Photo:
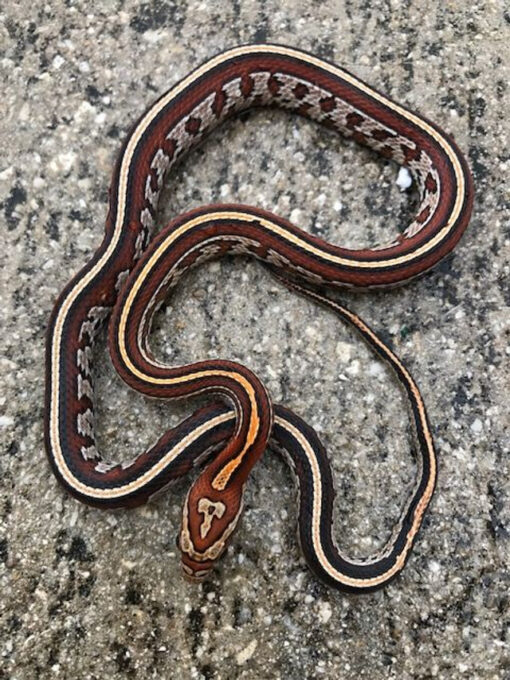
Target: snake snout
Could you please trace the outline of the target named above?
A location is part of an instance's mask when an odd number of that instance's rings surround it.
[[[202,563],[192,559],[187,556],[181,555],[181,567],[183,576],[189,583],[199,583],[206,579],[213,567],[213,562]],[[176,547],[181,550],[180,534],[177,534],[175,538]]]
[[[183,554],[181,562],[181,566],[184,578],[191,583],[199,583],[206,579],[207,576],[211,573],[214,562],[211,561],[201,562],[196,561]]]

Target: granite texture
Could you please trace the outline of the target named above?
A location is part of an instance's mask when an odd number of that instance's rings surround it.
[[[508,357],[509,353],[509,139],[510,11],[503,0],[437,2],[241,0],[218,3],[195,0],[26,2],[10,0],[0,7],[0,146],[1,267],[0,524],[0,678],[27,680],[34,678],[344,678],[461,678],[503,680],[510,678]],[[44,333],[52,303],[63,285],[90,257],[102,236],[111,166],[129,125],[158,94],[204,59],[229,46],[257,39],[301,46],[344,65],[376,87],[429,116],[453,134],[469,158],[476,184],[476,203],[471,225],[452,259],[422,279],[395,291],[340,297],[390,340],[422,386],[440,453],[439,485],[414,554],[400,579],[371,596],[346,596],[321,585],[305,567],[295,537],[295,496],[289,471],[279,458],[269,452],[255,470],[248,487],[246,513],[227,557],[210,580],[197,588],[182,581],[174,542],[187,481],[153,504],[135,511],[103,512],[80,505],[58,487],[45,461],[42,438]],[[214,356],[238,359],[259,372],[275,399],[293,408],[317,429],[331,453],[338,492],[335,533],[345,552],[367,556],[384,542],[415,473],[405,403],[391,375],[339,320],[277,286],[258,264],[240,258],[208,264],[188,277],[157,318],[154,339],[158,355],[175,362]],[[412,216],[413,198],[397,187],[398,168],[306,121],[275,111],[262,111],[228,123],[183,162],[168,180],[159,223],[186,209],[216,200],[260,204],[337,243],[353,246],[386,240]],[[102,450],[113,457],[132,456],[198,404],[152,404],[125,388],[111,370],[103,345],[98,353],[99,439]]]

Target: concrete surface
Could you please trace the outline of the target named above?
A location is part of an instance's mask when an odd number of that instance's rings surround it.
[[[1,125],[0,192],[3,245],[1,253],[1,325],[0,678],[27,680],[34,678],[346,678],[461,678],[502,680],[510,678],[508,393],[509,271],[509,77],[510,11],[503,0],[437,2],[241,0],[220,3],[176,0],[40,3],[10,0],[0,8]],[[423,279],[394,292],[341,297],[392,342],[423,388],[441,457],[438,488],[416,549],[402,577],[380,593],[364,597],[344,596],[321,585],[305,567],[295,537],[295,498],[288,468],[269,453],[254,471],[247,493],[247,510],[228,556],[210,582],[195,588],[181,579],[174,541],[186,487],[185,482],[152,506],[113,514],[85,508],[59,489],[44,459],[42,428],[44,332],[51,306],[61,288],[101,242],[111,167],[124,133],[149,102],[194,66],[223,48],[255,39],[301,46],[342,64],[398,100],[423,112],[453,134],[470,159],[476,183],[476,206],[471,225],[453,259]],[[155,339],[159,354],[175,362],[215,355],[239,359],[258,372],[276,399],[291,407],[317,428],[331,452],[338,491],[335,531],[340,545],[353,555],[367,555],[381,545],[397,514],[414,471],[405,406],[392,377],[338,320],[278,287],[255,262],[227,260],[206,266],[189,276],[157,320]],[[384,240],[411,217],[412,201],[396,185],[398,168],[302,119],[267,110],[225,125],[169,177],[160,221],[199,204],[227,199],[265,206],[338,243],[354,246]],[[155,405],[128,391],[114,375],[101,348],[99,442],[107,455],[130,457],[197,404]]]

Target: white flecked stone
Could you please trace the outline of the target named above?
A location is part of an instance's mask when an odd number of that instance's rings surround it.
[[[322,678],[343,680],[432,677],[507,680],[508,644],[503,623],[508,590],[509,479],[508,461],[508,280],[508,117],[504,117],[510,71],[504,38],[508,20],[500,2],[480,2],[421,3],[335,1],[282,3],[272,0],[94,3],[21,0],[3,4],[1,27],[2,104],[0,190],[3,247],[0,256],[0,437],[2,447],[0,485],[0,646],[5,677],[162,678]],[[255,40],[292,44],[321,54],[445,128],[468,156],[476,187],[475,216],[449,262],[412,283],[389,291],[354,293],[340,288],[332,293],[388,340],[422,389],[440,458],[437,488],[427,518],[403,574],[383,591],[361,597],[336,592],[319,582],[302,559],[295,530],[297,508],[292,475],[278,455],[269,450],[256,465],[246,487],[244,516],[230,549],[208,581],[194,587],[183,580],[176,544],[185,496],[196,470],[143,510],[108,512],[84,506],[61,489],[45,461],[42,419],[44,392],[44,335],[54,299],[70,278],[85,264],[102,240],[111,172],[126,131],[151,102],[201,62],[226,47]],[[383,548],[413,483],[416,465],[406,403],[393,376],[340,319],[279,286],[257,262],[234,256],[199,268],[184,279],[156,319],[150,349],[173,365],[210,356],[240,360],[259,375],[274,397],[315,427],[328,453],[336,485],[334,534],[342,553],[361,559]],[[397,166],[299,117],[280,111],[256,110],[226,123],[172,170],[160,200],[158,229],[178,214],[207,203],[236,202],[261,206],[332,242],[352,249],[389,241],[412,220],[414,193],[399,190]],[[151,401],[131,391],[114,375],[102,336],[96,354],[97,440],[105,459],[129,460],[210,398],[167,403]]]

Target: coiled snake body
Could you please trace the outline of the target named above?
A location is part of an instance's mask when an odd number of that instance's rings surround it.
[[[346,71],[300,50],[274,45],[248,45],[229,50],[204,63],[155,102],[134,125],[123,146],[113,173],[105,238],[95,255],[64,289],[55,306],[48,327],[45,435],[47,452],[54,473],[67,490],[83,502],[103,508],[130,507],[144,503],[201,460],[208,460],[186,497],[179,541],[185,575],[199,580],[223,553],[241,514],[243,489],[249,473],[269,442],[287,454],[300,484],[299,532],[302,548],[310,567],[331,586],[356,592],[371,590],[385,584],[403,568],[433,492],[436,474],[436,457],[423,401],[413,378],[389,348],[355,314],[310,288],[310,284],[364,289],[401,284],[431,268],[455,247],[470,218],[473,191],[470,173],[456,145],[437,126],[383,96]],[[269,265],[288,286],[329,307],[352,325],[396,373],[410,400],[421,460],[415,488],[388,543],[378,555],[361,563],[347,558],[336,547],[331,535],[333,489],[327,457],[313,430],[287,408],[273,405],[262,383],[247,367],[220,358],[172,368],[159,362],[151,353],[147,339],[153,314],[166,295],[186,271],[209,258],[247,252]],[[224,119],[250,107],[274,105],[295,111],[345,135],[408,168],[418,186],[421,203],[414,221],[392,243],[377,249],[350,250],[326,242],[265,211],[241,205],[211,205],[177,217],[150,243],[159,195],[168,169]],[[150,396],[173,399],[209,391],[226,397],[227,405],[218,402],[199,410],[128,464],[107,463],[96,449],[93,424],[92,347],[98,331],[110,315],[109,344],[114,365],[128,385]]]

